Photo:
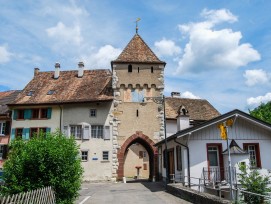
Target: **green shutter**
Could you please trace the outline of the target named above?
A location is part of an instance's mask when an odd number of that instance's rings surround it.
[[[29,136],[30,130],[29,128],[24,128],[23,131],[22,135],[23,133],[22,138],[24,140],[29,140]]]
[[[18,116],[18,111],[19,110],[15,109],[13,111],[13,120],[16,120]]]
[[[50,133],[51,132],[51,128],[46,128],[46,133]]]
[[[47,118],[50,119],[51,119],[52,112],[52,108],[48,108],[47,113]]]
[[[32,111],[31,109],[25,109],[24,112],[24,119],[31,119]]]
[[[11,140],[14,140],[15,138],[15,129],[13,127],[12,129],[11,133],[12,131],[11,136]]]

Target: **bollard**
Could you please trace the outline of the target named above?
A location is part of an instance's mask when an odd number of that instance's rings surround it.
[[[126,177],[123,177],[123,183],[126,183]]]

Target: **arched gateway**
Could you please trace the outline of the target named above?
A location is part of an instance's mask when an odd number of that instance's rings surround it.
[[[156,149],[154,144],[164,138],[164,131],[163,110],[162,105],[154,102],[151,97],[158,97],[163,96],[164,86],[164,72],[165,62],[159,60],[157,56],[152,51],[139,35],[136,33],[117,59],[111,62],[113,76],[112,81],[112,86],[114,93],[114,105],[112,114],[113,118],[113,161],[112,165],[113,173],[113,177],[120,179],[130,170],[135,172],[135,166],[139,158],[143,158],[138,153],[140,148],[144,149],[143,153],[148,153],[147,160],[142,165],[136,167],[141,168],[140,172],[149,171],[148,176],[151,180],[155,174]],[[133,165],[129,166],[128,163]]]
[[[118,152],[117,156],[119,163],[117,174],[118,175],[118,179],[121,179],[124,175],[124,169],[125,155],[129,147],[133,144],[138,143],[142,145],[146,150],[148,152],[149,158],[149,179],[152,180],[156,173],[156,168],[155,170],[157,158],[157,151],[155,147],[154,148],[154,143],[148,136],[144,135],[141,131],[137,131],[136,134],[133,135],[128,138],[123,144]]]

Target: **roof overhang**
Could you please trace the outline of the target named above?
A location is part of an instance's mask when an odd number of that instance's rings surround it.
[[[237,109],[232,111],[217,117],[199,125],[195,127],[189,128],[175,134],[177,138],[179,138],[193,133],[210,126],[223,122],[228,119],[233,119],[235,120],[239,117],[252,123],[256,125],[264,128],[271,131],[271,125],[265,122],[251,116]]]
[[[39,103],[35,103],[19,104],[6,104],[10,107],[15,106],[29,106],[46,105],[58,105],[75,104],[82,104],[91,103],[108,102],[113,101],[113,99],[103,99],[105,100],[100,100],[84,101],[74,101],[58,102],[49,102]]]

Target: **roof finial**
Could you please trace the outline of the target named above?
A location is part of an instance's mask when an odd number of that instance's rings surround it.
[[[138,32],[138,21],[142,20],[139,18],[137,18],[136,21],[136,35]]]

